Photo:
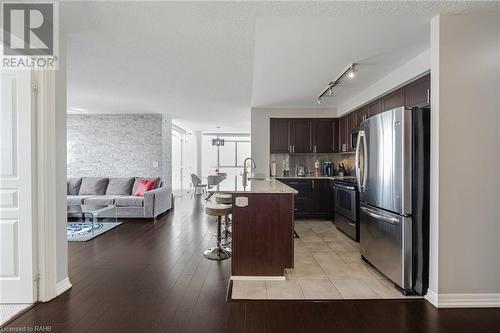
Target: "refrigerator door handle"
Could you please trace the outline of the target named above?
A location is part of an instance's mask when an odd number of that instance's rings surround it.
[[[396,225],[400,223],[400,220],[396,218],[389,217],[383,216],[365,207],[361,207],[361,210],[368,215],[379,220],[392,224]]]
[[[366,136],[366,132],[363,131],[363,164],[364,168],[363,173],[363,191],[365,190],[366,186],[368,170],[368,149]]]
[[[358,182],[359,186],[361,192],[364,192],[366,184],[367,178],[368,162],[367,160],[368,156],[367,152],[366,135],[365,131],[359,131],[357,139],[355,159],[355,166],[356,178]],[[361,138],[363,141],[363,168],[364,166],[363,175],[363,179],[361,182],[361,177],[360,158],[359,160],[360,154],[360,146]]]
[[[360,188],[360,190],[362,186],[360,178],[360,170],[359,159],[360,149],[361,135],[363,135],[363,131],[360,130],[358,133],[356,145],[355,156],[355,171],[356,179]]]

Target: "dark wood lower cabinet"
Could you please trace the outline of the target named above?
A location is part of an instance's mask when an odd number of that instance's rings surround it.
[[[233,205],[232,216],[233,220],[232,231],[232,265],[231,270],[232,276],[283,276],[285,268],[294,268],[294,247],[293,232],[294,218],[293,214],[294,194],[271,194],[249,193],[247,194],[233,194]],[[244,207],[239,207],[234,204],[236,197],[248,197],[248,205]]]
[[[294,204],[294,209],[295,217],[331,217],[332,201],[332,192],[329,179],[277,179],[298,191],[298,194],[295,195]]]

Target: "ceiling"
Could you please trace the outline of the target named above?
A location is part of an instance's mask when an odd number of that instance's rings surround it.
[[[104,113],[168,113],[179,123],[193,130],[214,131],[218,125],[223,132],[248,132],[250,128],[250,107],[334,107],[429,47],[429,20],[438,13],[461,13],[482,12],[498,8],[498,3],[478,2],[233,2],[70,2],[60,3],[61,28],[67,36],[68,105],[71,112]],[[315,99],[329,81],[335,78],[351,62],[359,63],[357,77],[338,89],[335,96],[322,105],[316,105]]]

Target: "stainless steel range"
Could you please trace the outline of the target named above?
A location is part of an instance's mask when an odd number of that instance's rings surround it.
[[[335,223],[338,229],[342,231],[355,240],[359,242],[359,203],[357,182],[356,179],[336,179],[333,181],[334,199]]]

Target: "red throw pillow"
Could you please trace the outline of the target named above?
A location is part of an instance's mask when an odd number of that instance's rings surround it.
[[[155,188],[156,182],[155,180],[150,180],[140,179],[139,182],[134,194],[134,196],[136,196],[143,197],[145,192],[152,190]]]

